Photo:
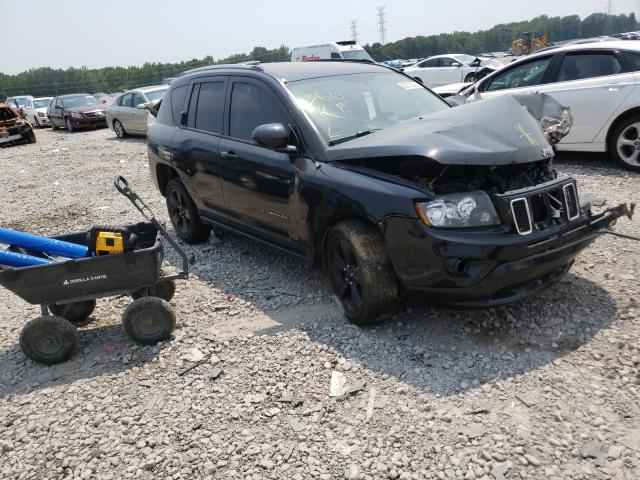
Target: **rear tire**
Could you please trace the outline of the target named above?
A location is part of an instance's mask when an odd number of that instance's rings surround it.
[[[48,306],[51,313],[56,316],[62,317],[75,324],[80,323],[87,319],[93,312],[96,306],[96,299],[66,304],[59,305],[55,304],[52,304]]]
[[[113,123],[114,132],[115,132],[117,137],[119,138],[123,138],[128,135],[127,134],[122,124],[119,120],[115,119]]]
[[[175,311],[171,305],[166,301],[156,297],[145,297],[136,300],[127,307],[122,316],[122,320],[125,331],[130,338],[139,343],[146,345],[152,345],[169,338],[175,327],[176,321]]]
[[[615,129],[609,141],[609,148],[614,160],[625,169],[637,172],[640,171],[640,116],[634,116],[619,124]]]
[[[173,178],[168,182],[165,193],[168,213],[175,231],[178,236],[185,242],[190,244],[202,242],[207,239],[210,233],[211,227],[203,224],[199,216],[195,205],[189,194],[179,178]]]
[[[154,285],[153,287],[145,288],[136,291],[131,293],[131,298],[136,299],[151,296],[155,297],[160,298],[168,302],[172,299],[174,295],[176,290],[176,286],[174,281],[170,280],[162,280]]]
[[[31,320],[22,330],[20,336],[20,345],[22,350],[26,356],[36,362],[49,365],[59,363],[68,360],[76,350],[79,342],[78,332],[73,324],[64,318],[56,316],[44,316]]]
[[[357,325],[364,326],[374,323],[378,317],[391,309],[399,294],[399,284],[390,260],[386,252],[383,237],[372,225],[360,220],[351,220],[340,223],[333,228],[329,235],[325,257],[325,264],[336,300],[348,320]]]

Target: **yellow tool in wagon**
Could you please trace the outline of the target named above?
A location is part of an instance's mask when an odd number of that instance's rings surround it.
[[[97,232],[95,248],[95,252],[96,256],[122,253],[124,250],[124,241],[121,233],[108,231]]]

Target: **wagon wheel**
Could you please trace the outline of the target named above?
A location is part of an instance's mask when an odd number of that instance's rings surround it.
[[[172,299],[174,295],[176,290],[176,286],[174,280],[161,280],[152,287],[146,287],[138,290],[131,293],[131,296],[134,300],[137,299],[149,296],[157,297],[162,299],[168,302]]]
[[[162,299],[152,296],[137,299],[131,303],[123,313],[122,320],[125,331],[130,338],[139,343],[147,345],[152,345],[169,337],[175,328],[176,318],[174,309],[169,303]]]
[[[89,300],[85,301],[59,305],[53,304],[49,305],[48,308],[53,315],[59,316],[64,318],[75,324],[80,323],[87,319],[93,312],[96,306],[96,300]]]
[[[68,360],[73,354],[77,348],[79,341],[78,333],[74,325],[64,318],[57,316],[42,316],[28,322],[21,332],[20,337],[20,345],[22,350],[27,357],[37,362],[50,365],[62,362]]]

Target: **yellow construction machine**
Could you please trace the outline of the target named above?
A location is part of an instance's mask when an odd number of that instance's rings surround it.
[[[511,51],[514,56],[527,55],[545,47],[549,45],[547,33],[541,35],[536,32],[524,32],[521,37],[512,42]]]

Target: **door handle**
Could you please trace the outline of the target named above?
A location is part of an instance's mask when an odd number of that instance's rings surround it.
[[[236,160],[240,157],[232,151],[227,151],[229,152],[221,152],[221,157],[228,160]]]

